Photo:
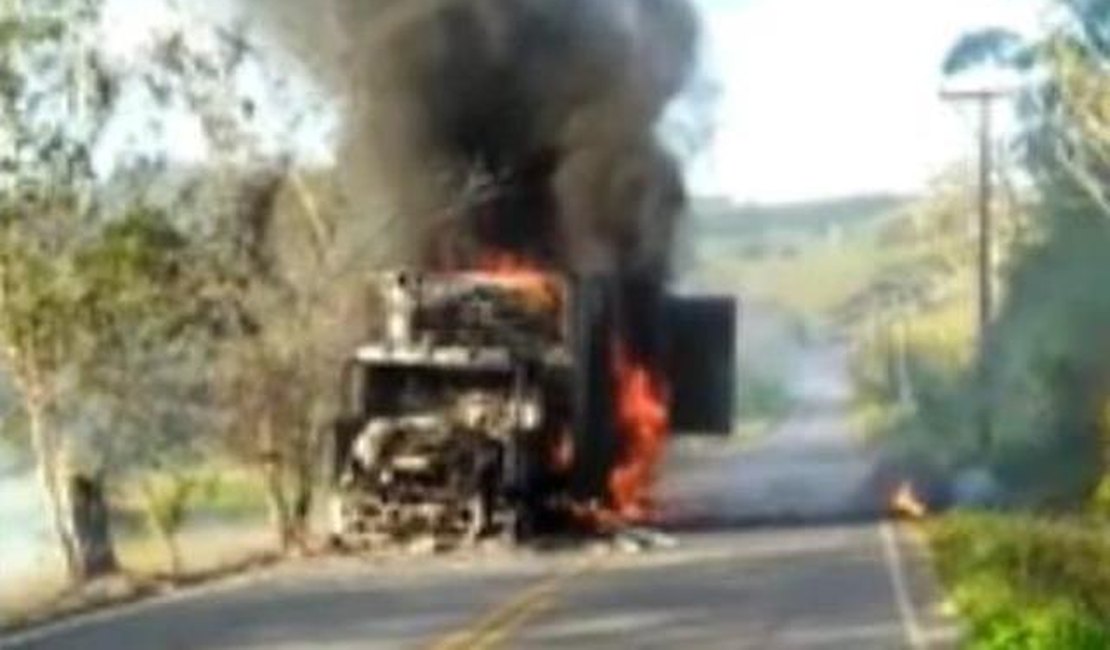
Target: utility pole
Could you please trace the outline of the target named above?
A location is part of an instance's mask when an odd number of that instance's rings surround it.
[[[978,289],[979,331],[978,335],[980,386],[979,422],[980,448],[984,453],[990,449],[993,438],[993,424],[992,403],[994,396],[994,376],[989,337],[995,309],[993,183],[994,178],[993,133],[993,116],[995,100],[1008,96],[1012,91],[1001,89],[945,90],[941,94],[943,99],[956,103],[973,103],[977,105],[979,118],[978,135],[979,144],[978,251]]]

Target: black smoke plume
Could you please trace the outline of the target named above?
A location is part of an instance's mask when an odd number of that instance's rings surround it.
[[[308,52],[339,47],[338,56],[321,56],[332,84],[346,100],[343,163],[355,202],[366,209],[368,218],[381,219],[392,263],[418,264],[437,269],[470,268],[489,250],[509,252],[554,269],[612,278],[625,296],[623,312],[651,310],[669,268],[676,221],[685,206],[685,192],[678,164],[659,140],[660,122],[671,101],[685,89],[694,70],[699,30],[695,14],[685,0],[332,0],[310,4],[319,13],[286,22]],[[325,25],[312,30],[303,20]]]

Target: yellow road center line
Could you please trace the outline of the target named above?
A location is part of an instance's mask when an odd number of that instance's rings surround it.
[[[520,609],[514,616],[506,620],[503,624],[488,630],[473,646],[474,650],[495,650],[501,647],[524,626],[554,608],[556,600],[556,594],[550,594],[531,603],[529,607]]]
[[[506,641],[511,634],[543,612],[551,608],[558,593],[573,580],[597,568],[604,558],[598,555],[582,562],[566,571],[557,573],[518,594],[480,617],[461,631],[456,632],[433,644],[429,650],[486,650],[497,647]]]
[[[430,650],[457,650],[474,648],[480,639],[484,637],[489,631],[498,629],[507,622],[512,620],[522,611],[526,611],[535,602],[547,596],[552,590],[552,585],[563,576],[555,576],[517,595],[481,617],[462,630],[452,634],[432,646]]]

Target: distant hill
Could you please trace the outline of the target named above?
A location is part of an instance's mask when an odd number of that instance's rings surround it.
[[[690,206],[691,224],[695,236],[772,239],[776,240],[815,236],[820,237],[836,231],[847,232],[869,229],[897,215],[899,208],[912,201],[912,197],[887,194],[873,194],[823,200],[777,204],[737,204],[727,199],[713,197],[695,199]]]
[[[823,318],[835,313],[843,304],[873,284],[877,275],[911,253],[905,246],[887,246],[882,237],[890,225],[912,216],[913,197],[884,194],[872,194],[818,201],[768,205],[739,205],[724,199],[706,198],[694,201],[682,241],[679,260],[680,276],[685,284],[704,290],[743,294],[748,300],[764,301],[806,319]]]

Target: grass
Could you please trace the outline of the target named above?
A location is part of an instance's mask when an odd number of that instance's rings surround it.
[[[171,576],[171,559],[165,546],[144,523],[139,492],[132,486],[123,485],[116,493],[114,531],[116,552],[126,578],[111,587],[112,593],[89,597],[71,593],[60,558],[42,561],[35,571],[5,580],[0,591],[0,626],[35,620],[60,610],[81,609],[95,601],[126,601],[151,585],[193,581],[230,572],[272,553],[277,544],[265,520],[265,502],[262,488],[253,473],[227,468],[206,468],[213,478],[191,503],[187,520],[178,537],[182,560],[179,576]]]
[[[182,572],[186,574],[208,572],[225,565],[237,563],[244,558],[260,554],[274,547],[274,542],[264,520],[236,522],[222,525],[207,522],[187,527],[180,534],[180,542],[182,549]],[[129,537],[116,545],[121,564],[131,573],[152,576],[163,575],[171,571],[170,559],[162,543],[151,535],[144,534]]]
[[[1047,520],[1029,516],[974,514],[956,514],[937,520],[927,528],[940,575],[968,626],[967,648],[974,650],[1103,650],[1110,647],[1110,530],[1089,522]]]
[[[128,534],[117,540],[116,549],[125,576],[110,585],[108,593],[99,587],[94,594],[75,593],[70,589],[60,560],[43,562],[38,570],[18,577],[0,592],[0,631],[6,625],[14,627],[70,611],[79,611],[100,602],[126,602],[156,587],[191,582],[236,571],[272,554],[275,547],[271,532],[263,520],[237,522],[221,526],[198,524],[189,526],[181,532],[180,541],[183,559],[181,573],[171,579],[167,576],[170,566],[169,558],[163,546],[148,534]]]

